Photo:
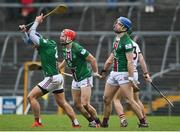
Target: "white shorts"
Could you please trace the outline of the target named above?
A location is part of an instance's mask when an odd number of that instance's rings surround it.
[[[114,86],[118,86],[122,84],[128,83],[129,82],[128,77],[129,76],[128,72],[117,72],[111,71],[111,72],[107,80],[107,83]],[[134,72],[134,79],[138,81],[138,72]]]
[[[93,87],[93,77],[91,76],[92,77],[84,78],[86,79],[79,81],[81,82],[78,82],[73,79],[72,83],[71,88],[76,90],[80,90],[81,87],[87,87],[88,86]]]
[[[138,82],[139,82],[138,79],[138,72],[136,72],[138,71],[134,72],[134,79]]]
[[[117,72],[111,71],[109,76],[107,80],[107,83],[114,86],[118,86],[122,84],[129,83],[128,76],[129,75],[128,72]]]
[[[50,92],[57,93],[63,92],[63,88],[64,80],[62,75],[60,74],[55,75],[50,77],[45,77],[43,81],[41,81],[38,85],[43,92],[44,93]]]

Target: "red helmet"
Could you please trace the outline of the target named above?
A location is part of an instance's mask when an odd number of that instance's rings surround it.
[[[72,30],[68,29],[65,29],[62,31],[67,38],[73,41],[74,39],[75,41],[76,36],[76,32]]]

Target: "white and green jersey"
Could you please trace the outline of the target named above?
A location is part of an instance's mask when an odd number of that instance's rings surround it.
[[[46,77],[49,76],[57,75],[58,74],[57,65],[58,54],[57,49],[57,45],[55,41],[41,38],[39,40],[38,53],[40,56],[41,63],[42,67],[42,69]]]
[[[33,25],[31,27],[29,31],[29,36],[26,36],[26,39],[31,40],[31,43],[36,46],[37,46],[38,53],[40,56],[41,63],[42,69],[44,73],[44,74],[46,77],[56,75],[58,74],[57,65],[58,56],[57,49],[57,45],[55,41],[47,39],[44,39],[40,34],[36,32],[36,29],[39,23],[36,20]]]
[[[71,45],[71,49],[69,50],[66,49],[66,47],[63,47],[63,58],[64,58],[66,62],[68,67],[70,68],[72,73],[75,80],[75,81],[79,81],[78,82],[86,78],[91,76],[91,71],[87,64],[86,58],[89,54],[89,52],[77,43],[76,42],[72,42]]]
[[[134,69],[135,73],[137,70],[138,58],[139,60],[138,55],[139,54],[141,53],[139,46],[136,42],[132,41],[133,45],[133,59]]]
[[[133,50],[133,46],[131,38],[128,36],[130,35],[124,34],[122,37],[116,36],[113,43],[113,52],[114,56],[113,65],[113,71],[122,72],[127,72],[128,70],[127,64],[126,53],[134,51]]]

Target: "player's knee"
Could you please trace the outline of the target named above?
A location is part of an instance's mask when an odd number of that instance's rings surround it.
[[[30,100],[30,95],[29,97],[28,95],[27,99],[30,103],[31,98]]]
[[[111,102],[109,98],[105,96],[103,96],[103,101],[105,105],[107,105],[111,103]]]
[[[29,102],[30,102],[35,98],[31,95],[30,96],[29,94],[27,98]]]
[[[86,98],[84,98],[81,100],[81,104],[84,106],[88,106],[89,102],[90,101]]]

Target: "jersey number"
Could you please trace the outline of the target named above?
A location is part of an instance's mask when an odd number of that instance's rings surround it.
[[[57,47],[54,48],[56,52],[55,54],[55,58],[58,59],[58,52]]]
[[[134,55],[133,60],[136,60],[138,54],[137,54],[136,50],[136,46],[133,46],[133,53]]]

